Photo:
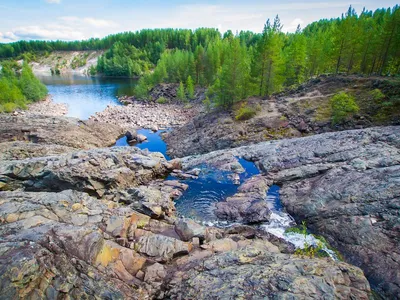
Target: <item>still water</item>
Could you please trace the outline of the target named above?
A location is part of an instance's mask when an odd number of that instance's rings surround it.
[[[55,103],[66,103],[68,106],[68,112],[67,116],[74,117],[85,120],[95,113],[104,110],[109,105],[121,105],[116,97],[126,95],[132,95],[136,80],[127,78],[103,78],[83,76],[82,75],[68,74],[69,75],[49,76],[37,76],[47,87]]]

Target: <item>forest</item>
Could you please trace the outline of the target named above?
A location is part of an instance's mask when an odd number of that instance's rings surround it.
[[[295,33],[283,33],[283,27],[278,16],[273,20],[267,20],[261,33],[242,31],[235,34],[228,30],[222,35],[217,29],[201,28],[196,30],[176,29],[156,29],[122,33],[108,36],[104,38],[70,42],[56,41],[24,41],[0,45],[0,58],[9,58],[14,59],[32,53],[66,50],[91,50],[108,49],[98,60],[97,70],[92,69],[91,74],[97,73],[109,76],[118,76],[141,77],[135,93],[140,98],[145,98],[149,90],[158,83],[164,82],[184,85],[193,84],[208,88],[208,95],[217,105],[228,107],[237,101],[252,95],[268,96],[285,88],[295,86],[316,75],[328,73],[344,73],[349,74],[394,76],[400,74],[400,11],[398,5],[392,8],[380,9],[373,12],[365,9],[358,15],[352,7],[338,19],[323,19],[310,24],[303,29],[299,26]]]

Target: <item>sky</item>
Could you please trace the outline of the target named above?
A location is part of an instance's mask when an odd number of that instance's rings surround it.
[[[256,32],[261,32],[265,21],[279,15],[284,32],[293,32],[299,24],[303,28],[308,24],[323,18],[333,18],[338,17],[352,5],[358,13],[364,8],[371,10],[383,7],[393,7],[397,1],[378,0],[356,1],[349,2],[345,0],[328,1],[324,0],[308,0],[298,1],[292,0],[272,1],[268,0],[226,1],[192,1],[170,0],[165,1],[149,0],[0,0],[0,42],[11,42],[21,40],[80,40],[95,37],[103,37],[110,34],[127,31],[134,31],[146,28],[184,28],[195,29],[201,27],[218,28],[222,33],[229,29],[234,32],[242,30],[250,30]]]

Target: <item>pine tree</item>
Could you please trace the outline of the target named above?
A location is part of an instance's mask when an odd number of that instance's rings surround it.
[[[186,86],[187,94],[189,99],[194,99],[194,86],[193,81],[191,76],[189,75],[186,82]]]
[[[184,86],[181,80],[178,90],[177,88],[177,98],[180,100],[185,102],[186,100],[186,98]]]

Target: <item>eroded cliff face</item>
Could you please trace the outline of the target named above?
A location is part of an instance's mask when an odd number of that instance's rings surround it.
[[[62,297],[83,298],[137,299],[194,297],[199,299],[239,297],[271,297],[320,298],[327,295],[341,299],[367,299],[371,294],[369,284],[359,266],[371,276],[377,276],[376,286],[383,288],[382,282],[388,284],[387,295],[396,295],[397,280],[389,270],[388,261],[398,255],[394,249],[389,253],[377,244],[383,241],[373,237],[366,246],[362,238],[366,227],[371,236],[379,236],[396,248],[396,210],[392,209],[398,202],[397,167],[399,163],[399,127],[391,127],[327,134],[304,138],[265,143],[185,158],[180,161],[168,161],[160,154],[141,150],[133,147],[97,149],[92,137],[76,139],[74,130],[63,136],[57,124],[72,124],[64,118],[48,118],[58,134],[50,135],[51,128],[27,121],[3,122],[9,127],[0,134],[0,148],[7,151],[0,161],[0,286],[2,299],[35,298],[53,299]],[[282,186],[282,199],[294,216],[308,221],[312,230],[326,234],[355,266],[325,258],[313,258],[295,255],[293,246],[253,226],[238,225],[223,229],[204,226],[176,216],[174,202],[188,187],[184,181],[166,180],[165,175],[182,168],[184,172],[205,161],[223,168],[238,168],[235,155],[256,161],[263,173],[245,183],[234,198],[238,207],[244,209],[258,199],[259,195],[270,184],[277,183]],[[354,245],[362,245],[364,250],[353,256],[343,240],[343,230],[353,230]],[[349,181],[354,174],[367,179],[358,189],[341,189],[339,183],[344,177]],[[95,141],[105,147],[115,134],[114,140],[121,134],[116,126],[108,138],[99,131]],[[375,273],[357,260],[365,260],[364,252],[373,258],[381,255],[385,259],[374,262]],[[380,186],[381,201],[369,202],[374,182]],[[328,175],[334,188],[322,198],[318,194],[328,181],[323,177]],[[298,184],[305,187],[313,185],[313,193],[292,188]],[[26,138],[37,128],[43,128],[37,139]],[[252,215],[241,213],[240,208],[237,213],[243,222]],[[368,228],[365,224],[366,218],[378,218]],[[265,213],[257,216],[263,220],[268,219],[268,211],[265,207]],[[26,142],[9,142],[15,132],[15,138]],[[301,197],[306,205],[295,203]],[[110,125],[104,125],[104,130],[111,130]],[[368,217],[362,209],[369,209]],[[324,217],[328,224],[323,227]],[[345,214],[335,212],[342,209]]]

